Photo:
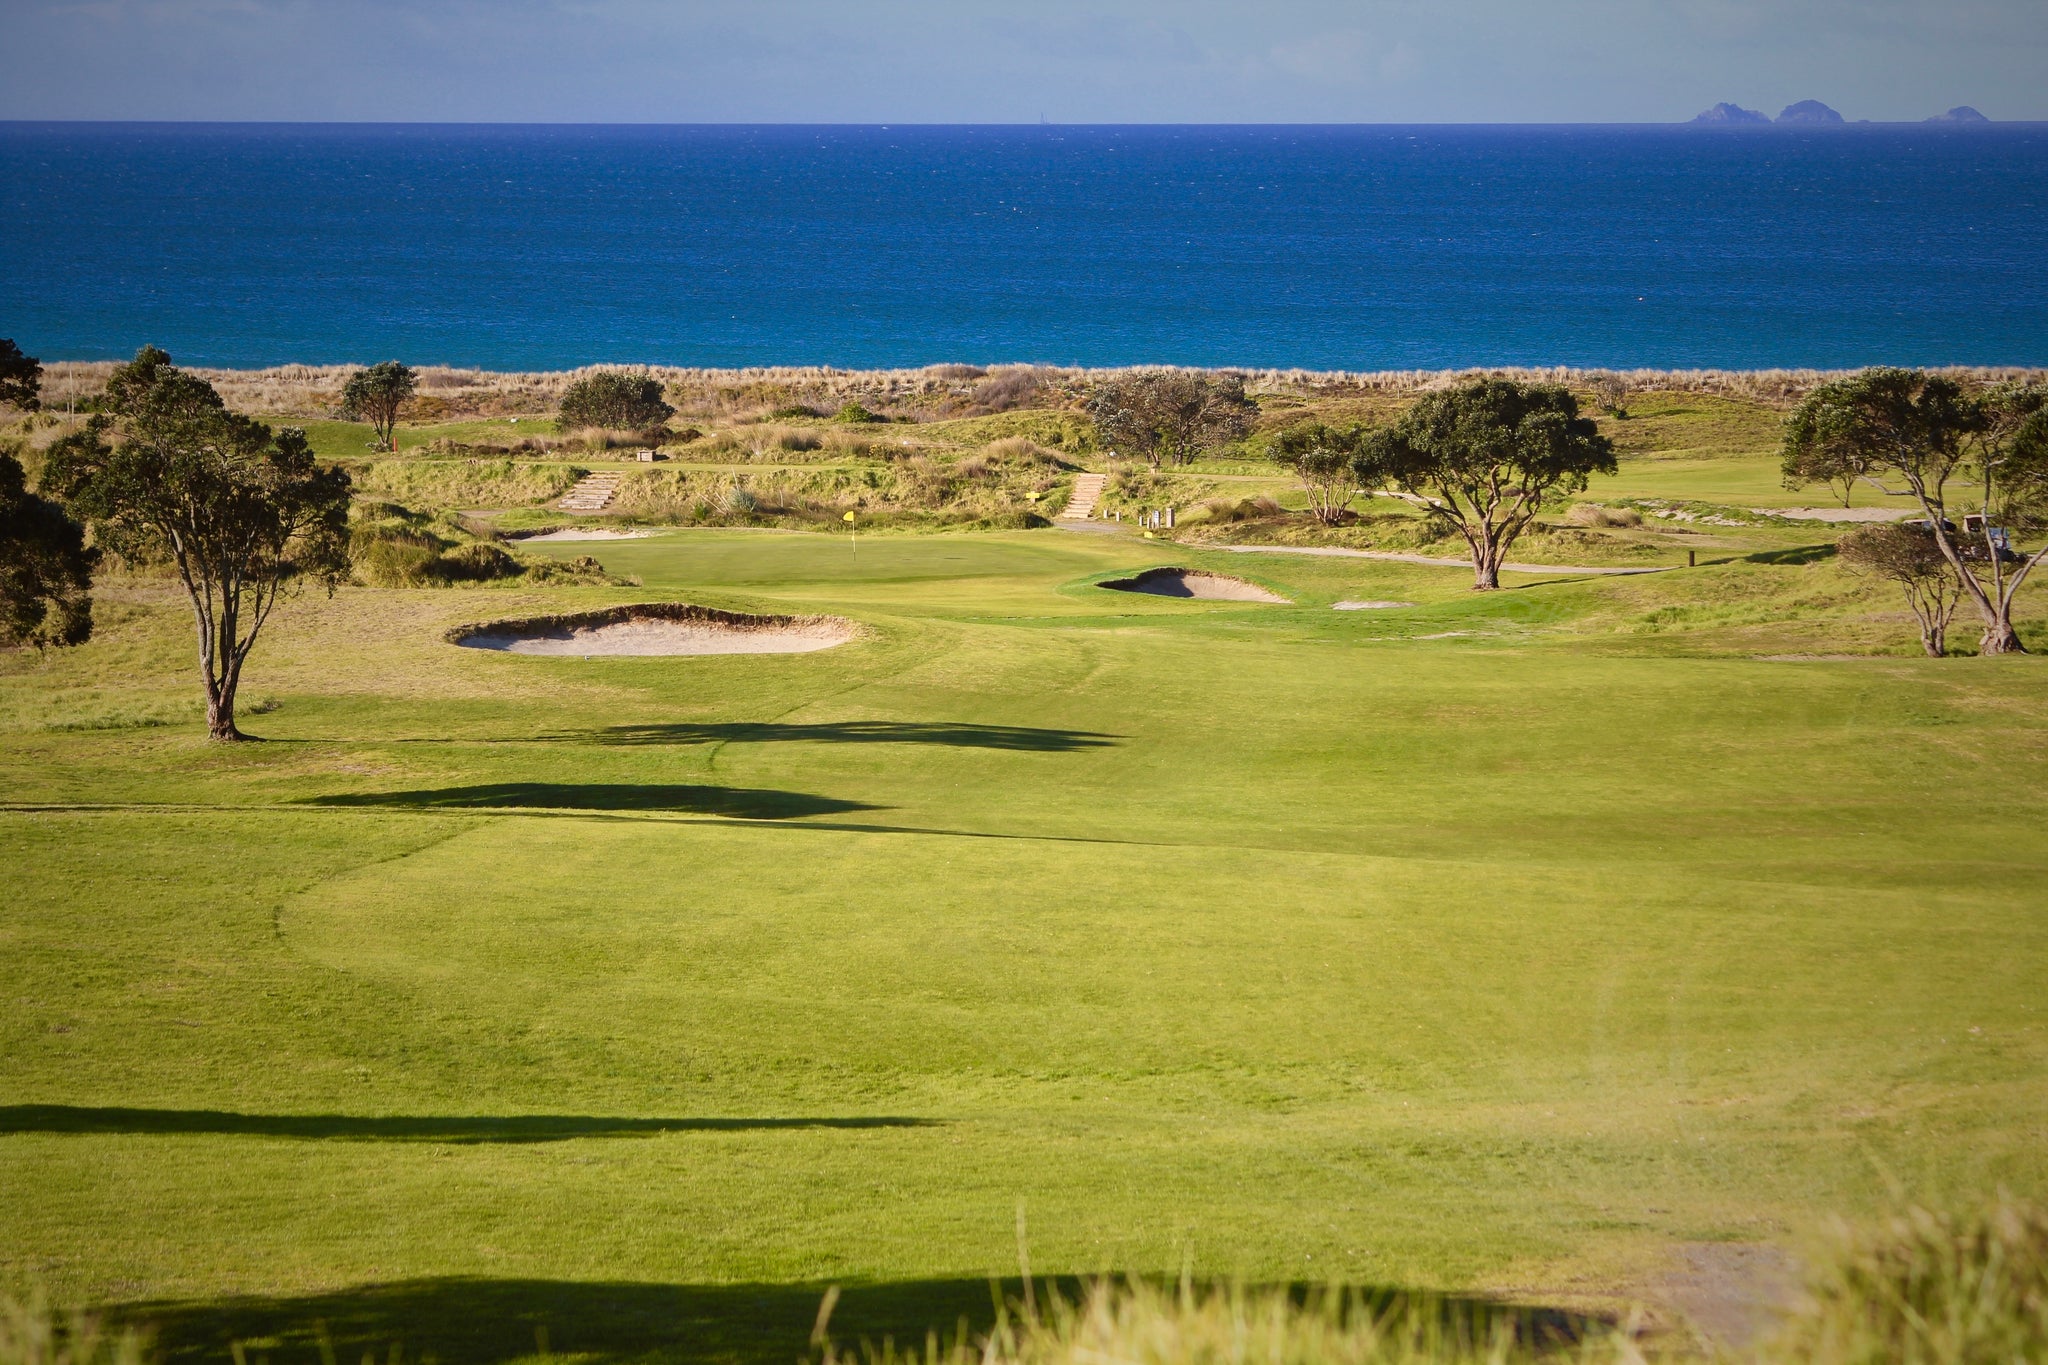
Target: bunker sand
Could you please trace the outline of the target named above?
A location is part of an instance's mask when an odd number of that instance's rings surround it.
[[[844,618],[817,616],[755,616],[675,603],[652,603],[581,614],[504,621],[460,627],[449,633],[448,640],[461,647],[533,655],[576,656],[689,656],[815,652],[848,642],[858,629]]]
[[[1255,584],[1234,577],[1175,567],[1164,567],[1144,571],[1132,577],[1106,581],[1098,585],[1107,590],[1192,599],[1287,604],[1290,600]]]

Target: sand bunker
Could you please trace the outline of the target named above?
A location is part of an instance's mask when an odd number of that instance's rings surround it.
[[[1390,609],[1412,607],[1418,604],[1411,602],[1387,600],[1342,600],[1332,604],[1334,610],[1344,611]]]
[[[637,539],[652,536],[654,532],[646,530],[627,530],[579,528],[566,528],[554,531],[521,535],[513,535],[508,538],[519,544],[553,542],[588,542]]]
[[[1175,567],[1149,569],[1130,578],[1106,581],[1098,585],[1109,590],[1171,597],[1240,602],[1285,603],[1290,601],[1255,584],[1232,577]]]
[[[684,604],[652,603],[579,614],[493,622],[461,627],[449,633],[448,639],[458,646],[524,654],[570,656],[682,656],[814,652],[847,642],[858,632],[853,623],[840,618],[745,615]]]

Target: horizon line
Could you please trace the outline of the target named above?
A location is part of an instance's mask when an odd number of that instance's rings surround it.
[[[1788,123],[1769,118],[1760,122],[1703,122],[1697,117],[1682,120],[1540,121],[1461,120],[1457,121],[1245,121],[1231,122],[1002,120],[998,121],[947,121],[910,119],[866,121],[748,120],[660,120],[358,119],[0,118],[0,126],[196,127],[495,128],[828,128],[891,130],[899,128],[968,129],[1080,128],[1085,129],[1294,128],[1696,128],[1708,131],[1757,131],[1761,130],[1838,131],[1859,128],[1934,128],[1962,130],[2048,125],[2048,118],[1988,119],[1981,122],[1950,122],[1936,114],[1923,119],[1891,120],[1858,119],[1832,123]]]

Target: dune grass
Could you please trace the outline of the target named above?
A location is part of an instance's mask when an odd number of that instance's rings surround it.
[[[1778,1239],[1827,1215],[2048,1188],[2041,884],[2048,839],[2048,677],[2038,660],[1915,660],[1886,600],[1827,562],[1740,563],[1645,579],[1534,581],[1475,597],[1455,569],[1211,552],[1054,532],[913,538],[679,531],[551,553],[595,555],[642,588],[354,589],[292,603],[250,667],[260,746],[208,747],[196,723],[187,620],[160,582],[110,585],[101,637],[75,654],[0,658],[0,861],[8,870],[0,1081],[0,1279],[159,1323],[171,1358],[218,1358],[230,1336],[310,1345],[322,1320],[346,1352],[401,1336],[451,1364],[557,1351],[598,1359],[785,1360],[801,1353],[824,1284],[845,1283],[844,1329],[915,1340],[988,1302],[986,1277],[1015,1267],[1014,1206],[1028,1199],[1036,1267],[1482,1291],[1608,1309],[1653,1291],[1680,1247]],[[455,623],[653,600],[857,618],[869,635],[818,655],[585,661],[456,650],[442,636]],[[1281,607],[1133,598],[1092,584],[1167,561],[1254,578],[1296,601]],[[1340,598],[1416,602],[1392,611],[1330,612]]]

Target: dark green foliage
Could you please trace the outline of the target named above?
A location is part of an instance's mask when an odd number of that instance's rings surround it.
[[[377,444],[380,449],[392,449],[396,422],[404,404],[414,395],[416,388],[416,373],[400,362],[391,360],[354,372],[345,383],[342,396],[342,414],[347,420],[369,420],[375,431]]]
[[[1155,370],[1121,374],[1098,385],[1086,404],[1102,447],[1125,457],[1144,457],[1152,467],[1189,464],[1204,451],[1249,434],[1258,416],[1257,406],[1245,395],[1241,379],[1234,376],[1182,370]]]
[[[835,420],[851,424],[870,424],[884,420],[857,401],[848,401],[838,410]]]
[[[1787,482],[1847,469],[1882,488],[1911,496],[1920,504],[1932,539],[1982,617],[1981,653],[2024,652],[2012,619],[2012,602],[2020,587],[2048,553],[2048,544],[2008,568],[2011,548],[1997,543],[1997,526],[2014,535],[2048,528],[2048,386],[2011,383],[1973,393],[1949,376],[1895,368],[1873,368],[1815,389],[1786,420],[1782,461]],[[1984,515],[1974,535],[1957,530],[1949,514],[1973,509],[1949,505],[1959,495]]]
[[[1373,433],[1362,444],[1352,466],[1361,488],[1398,487],[1440,522],[1455,528],[1471,550],[1477,589],[1495,589],[1505,555],[1548,497],[1584,491],[1592,473],[1613,474],[1618,468],[1613,448],[1591,419],[1580,416],[1575,398],[1564,387],[1489,378],[1426,394],[1394,426]]]
[[[572,382],[563,393],[559,413],[560,425],[565,429],[585,427],[640,431],[660,427],[675,411],[663,398],[661,385],[652,377],[617,371],[600,371]]]
[[[98,553],[84,544],[84,530],[60,505],[28,491],[23,467],[12,454],[0,451],[0,644],[30,644],[39,649],[84,643],[92,631],[91,575]]]
[[[38,358],[25,355],[13,339],[0,338],[0,404],[9,404],[27,411],[36,411],[40,405],[39,395],[42,370]]]
[[[165,352],[148,346],[109,380],[105,394],[108,411],[51,447],[43,481],[92,524],[99,543],[130,558],[171,561],[190,598],[199,630],[199,659],[212,738],[238,739],[233,706],[244,664],[278,599],[295,582],[308,578],[334,587],[348,572],[348,476],[339,469],[319,466],[301,430],[277,430],[228,410],[210,384],[175,368]]]
[[[1358,486],[1352,466],[1368,440],[1368,430],[1362,426],[1336,427],[1313,421],[1284,431],[1275,439],[1272,451],[1274,460],[1294,471],[1309,499],[1311,515],[1327,526],[1342,522]]]

